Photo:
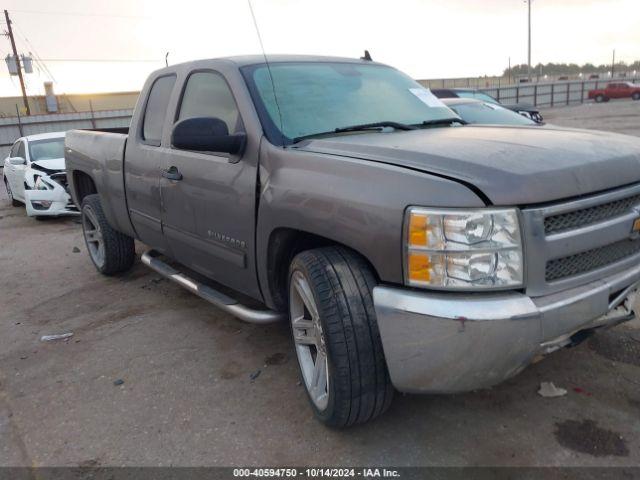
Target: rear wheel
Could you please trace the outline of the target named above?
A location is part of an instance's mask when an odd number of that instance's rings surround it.
[[[634,92],[632,95],[632,99],[638,101],[636,100],[640,100],[640,92]]]
[[[100,199],[96,193],[85,197],[82,203],[82,224],[85,243],[91,259],[99,272],[105,275],[112,275],[129,270],[135,261],[135,244],[132,238],[113,229],[108,222],[101,206]]]
[[[343,427],[368,421],[382,414],[390,405],[394,391],[390,382],[376,320],[371,291],[377,282],[370,268],[362,258],[347,249],[336,247],[329,247],[303,252],[295,257],[290,267],[289,282],[289,303],[291,327],[302,378],[314,413],[325,424],[336,427]]]
[[[598,94],[597,96],[596,94],[595,100],[597,103],[601,103],[605,101],[605,99],[604,95],[600,94]]]
[[[5,177],[4,180],[5,186],[7,193],[7,194],[12,205],[12,206],[16,207],[21,206],[21,202],[20,202],[14,198],[13,193],[10,187],[9,183]]]

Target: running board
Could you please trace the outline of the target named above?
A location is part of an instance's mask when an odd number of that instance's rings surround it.
[[[160,254],[152,249],[142,254],[141,261],[146,265],[161,275],[173,281],[212,304],[246,322],[256,324],[267,324],[280,321],[285,318],[285,314],[270,310],[255,310],[241,304],[236,300],[179,272],[158,258]]]

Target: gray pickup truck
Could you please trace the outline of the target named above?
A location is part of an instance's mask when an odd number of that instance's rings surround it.
[[[491,386],[516,374],[539,356],[579,342],[595,331],[633,319],[640,272],[640,139],[607,133],[551,127],[466,125],[428,90],[394,68],[367,60],[298,56],[247,56],[191,62],[154,71],[143,88],[128,132],[72,131],[67,134],[65,154],[72,197],[81,210],[84,234],[91,259],[101,274],[114,275],[129,269],[135,261],[134,238],[148,246],[142,262],[242,320],[259,324],[288,319],[303,381],[315,414],[328,425],[345,426],[370,420],[389,408],[394,391],[425,393],[459,392]]]

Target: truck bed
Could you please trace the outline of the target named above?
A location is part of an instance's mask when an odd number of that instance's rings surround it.
[[[98,130],[72,130],[67,133],[65,141],[65,157],[71,195],[78,208],[78,188],[82,188],[79,184],[81,176],[85,174],[92,179],[96,190],[100,195],[103,208],[110,223],[121,232],[134,236],[134,231],[129,219],[128,210],[126,201],[124,177],[124,156],[128,135],[128,128],[114,128]]]

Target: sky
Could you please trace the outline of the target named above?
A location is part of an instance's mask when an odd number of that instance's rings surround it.
[[[169,63],[231,55],[262,53],[247,0],[1,0],[0,7],[11,15],[19,53],[34,54],[43,60],[33,73],[26,76],[28,94],[43,94],[43,81],[53,80],[56,94],[139,90],[149,72],[164,66],[164,55],[169,51]],[[521,0],[251,0],[266,53],[314,54],[359,57],[366,47],[375,60],[392,65],[416,78],[470,77],[500,74],[507,67],[510,56],[512,64],[527,63],[527,5]],[[532,0],[532,62],[610,63],[614,47],[617,59],[629,62],[640,59],[640,0]],[[5,65],[0,65],[0,96],[20,95],[18,78],[9,76]],[[0,43],[3,59],[10,51],[9,39],[2,36]]]

